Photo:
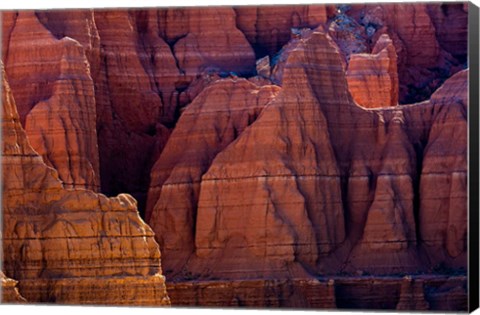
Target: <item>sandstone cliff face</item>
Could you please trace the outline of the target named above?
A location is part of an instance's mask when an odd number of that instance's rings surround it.
[[[169,303],[160,266],[160,252],[149,227],[140,220],[135,201],[129,194],[111,198],[83,189],[71,190],[65,189],[55,170],[47,166],[29,144],[26,133],[21,126],[15,103],[2,66],[2,105],[3,109],[2,124],[3,144],[2,148],[3,196],[2,204],[3,218],[3,267],[7,275],[17,280],[20,292],[29,302],[51,302],[69,304],[162,305]]]
[[[200,192],[200,185],[202,177],[209,168],[216,155],[232,142],[251,124],[255,121],[261,110],[276,94],[279,88],[274,86],[259,87],[243,79],[234,80],[229,79],[216,82],[203,91],[185,110],[160,157],[153,168],[146,216],[149,223],[158,234],[158,240],[162,245],[163,251],[168,251],[170,256],[174,258],[165,269],[182,267],[182,260],[186,259],[193,251],[195,222],[197,214],[197,205]]]
[[[346,74],[349,90],[355,102],[361,106],[369,108],[388,107],[398,105],[398,84],[397,57],[394,46],[388,35],[384,34],[378,40],[371,54],[355,54],[351,55]]]
[[[209,8],[167,9],[160,13],[162,17],[160,29],[168,43],[174,43],[173,49],[178,62],[179,69],[188,78],[208,68],[245,74],[254,71],[255,58],[254,53],[243,34],[235,27],[235,13],[232,8],[222,7]]]
[[[18,96],[18,109],[21,121],[33,147],[42,157],[47,164],[57,170],[61,179],[67,187],[74,187],[98,190],[100,185],[96,125],[96,109],[93,85],[83,45],[70,38],[56,39],[39,21],[33,12],[23,11],[17,14],[5,14],[7,22],[11,20],[13,25],[4,38],[3,44],[6,49],[3,57],[13,93]]]
[[[124,194],[112,199],[86,190],[63,190],[67,188],[87,188],[111,195],[130,192],[139,202],[161,248],[174,304],[413,309],[465,309],[466,278],[441,275],[466,270],[466,115],[467,111],[466,22],[467,13],[462,4],[390,4],[384,5],[199,8],[59,11],[3,13],[3,59],[20,115],[16,119],[12,94],[7,93],[9,119],[5,119],[4,168],[13,174],[7,185],[6,275],[19,281],[20,292],[29,300],[69,303],[126,303],[153,304],[166,299],[152,231],[139,219],[134,200]],[[386,277],[393,274],[433,273],[432,277]],[[94,277],[101,277],[101,285],[92,286]],[[109,269],[95,269],[107,261]],[[375,275],[375,280],[360,275]]]
[[[466,119],[464,115],[466,103],[466,85],[468,72],[464,71],[450,79],[428,102],[384,110],[365,110],[355,105],[349,94],[342,61],[336,44],[326,35],[317,31],[298,44],[288,57],[280,93],[263,110],[258,119],[233,142],[217,155],[201,179],[195,226],[195,253],[186,267],[199,276],[207,274],[205,260],[217,267],[212,272],[223,277],[238,277],[242,272],[262,277],[280,273],[301,274],[307,270],[330,273],[361,270],[377,274],[426,271],[438,264],[449,266],[465,266],[465,205],[457,202],[465,192],[465,153]],[[440,210],[427,194],[419,193],[424,185],[431,187],[444,204],[455,203],[464,209],[449,216],[450,206]],[[427,184],[430,175],[458,180],[454,186],[439,190]],[[424,220],[433,211],[440,211],[445,219],[431,227]],[[159,239],[171,237],[168,227],[166,223],[164,229],[156,229]],[[444,169],[438,169],[435,159],[446,159]],[[239,267],[240,260],[244,269],[228,276],[228,271]],[[442,132],[447,126],[459,131],[448,135]],[[446,146],[452,140],[460,146]],[[423,252],[430,256],[430,260],[423,259]],[[152,214],[160,210],[154,207]]]
[[[352,5],[350,9],[345,11],[342,17],[351,20],[357,27],[348,29],[342,28],[343,32],[355,38],[355,42],[362,47],[363,52],[368,52],[380,36],[387,33],[392,40],[398,57],[399,95],[399,102],[405,104],[425,100],[449,77],[463,68],[465,64],[467,51],[466,42],[466,25],[467,13],[462,3],[458,4],[438,4],[432,5],[413,3],[399,4],[363,5]],[[353,49],[348,41],[344,52]],[[446,24],[447,19],[455,20],[455,23]]]
[[[322,5],[302,5],[280,6],[243,6],[235,7],[236,17],[236,25],[245,35],[249,42],[255,49],[258,58],[266,54],[272,57],[292,38],[292,30],[306,28],[314,28],[327,22],[327,13],[326,6]]]

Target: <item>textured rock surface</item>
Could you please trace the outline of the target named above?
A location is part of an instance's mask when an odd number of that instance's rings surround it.
[[[7,275],[19,281],[18,286],[22,295],[30,302],[50,302],[70,304],[159,305],[169,304],[160,265],[160,253],[150,228],[140,219],[134,199],[128,195],[120,195],[114,199],[85,189],[71,190],[65,189],[55,170],[45,165],[41,158],[32,148],[21,125],[12,94],[2,68],[2,105],[3,109],[2,124],[2,160],[3,258],[3,267]]]
[[[466,86],[468,71],[462,71],[446,82],[428,102],[379,110],[365,110],[357,106],[350,97],[344,73],[344,64],[334,41],[317,30],[299,42],[287,57],[281,91],[263,110],[258,119],[233,142],[217,155],[201,179],[195,226],[195,251],[185,266],[170,270],[177,277],[190,278],[218,277],[222,278],[304,276],[310,273],[364,272],[383,274],[427,271],[439,265],[457,268],[466,265],[465,203],[466,133]],[[439,189],[427,183],[429,176],[455,180],[455,185]],[[157,230],[159,239],[171,236],[165,223],[165,230]],[[428,186],[437,193],[434,200],[422,191]],[[425,222],[427,217],[438,211],[441,220]],[[443,209],[435,202],[442,202]],[[451,202],[459,208],[450,207]],[[447,145],[452,140],[456,145]]]
[[[161,31],[168,43],[174,43],[173,48],[181,72],[188,78],[197,74],[208,68],[245,74],[254,71],[255,65],[255,58],[253,50],[244,35],[236,27],[235,12],[232,8],[224,7],[212,7],[210,8],[168,9],[162,12]]]
[[[93,85],[83,45],[70,38],[56,39],[39,21],[33,11],[23,11],[19,13],[7,15],[6,20],[13,19],[13,28],[4,37],[3,44],[6,48],[4,56],[5,67],[10,79],[12,91],[17,97],[19,115],[32,146],[43,158],[47,165],[55,168],[66,187],[77,187],[98,190],[100,184],[96,126],[96,109]]]
[[[411,309],[420,310],[429,310],[429,303],[425,300],[424,285],[424,280],[414,280],[408,276],[403,279],[401,286],[400,298],[396,308],[398,310],[413,310]]]
[[[18,291],[17,284],[18,282],[12,279],[6,277],[3,272],[0,271],[0,293],[1,291],[0,303],[23,303],[27,301],[20,295]]]
[[[342,32],[355,39],[353,43],[358,43],[366,53],[370,51],[368,46],[372,46],[381,35],[387,33],[392,40],[398,56],[399,96],[400,103],[405,104],[425,100],[449,77],[460,70],[465,66],[467,50],[466,41],[467,13],[462,3],[457,4],[449,3],[441,4],[407,3],[373,5],[352,5],[350,10],[346,10],[342,15],[354,24],[355,28],[341,28]],[[352,44],[347,41],[343,50],[347,52],[352,50]],[[456,22],[452,23],[445,22],[451,19]]]
[[[276,94],[279,88],[274,86],[259,87],[243,79],[225,79],[212,84],[199,95],[195,99],[185,110],[160,157],[153,168],[146,214],[147,220],[158,235],[157,239],[162,245],[163,251],[168,251],[170,256],[174,258],[165,269],[180,268],[184,265],[176,260],[182,261],[192,253],[194,241],[194,230],[201,179],[209,168],[216,155],[232,142],[251,124],[255,121],[261,110]]]
[[[388,35],[384,34],[378,40],[371,54],[355,54],[351,55],[346,74],[349,90],[355,102],[360,105],[368,108],[396,106],[398,103],[398,87],[397,56],[393,44]]]
[[[272,58],[279,49],[291,39],[292,29],[299,29],[308,27],[314,28],[327,22],[327,13],[325,5],[303,5],[281,6],[275,6],[243,6],[235,7],[237,27],[242,31],[255,50],[257,57],[261,57],[268,53]]]
[[[16,279],[29,300],[66,302],[78,300],[150,303],[161,300],[165,293],[152,233],[139,219],[132,199],[124,195],[111,199],[86,191],[64,191],[63,186],[98,188],[105,194],[132,193],[143,210],[149,188],[147,216],[163,251],[162,263],[171,282],[175,303],[216,305],[360,307],[364,308],[464,310],[466,306],[466,277],[448,278],[453,273],[466,273],[466,118],[467,114],[466,25],[467,12],[462,4],[373,4],[346,6],[236,7],[22,12],[3,14],[3,56],[24,126],[38,157],[16,122],[4,120],[9,137],[23,134],[5,145],[12,181],[11,202],[6,208],[12,225],[7,229],[9,249],[7,276]],[[92,280],[99,275],[94,266],[109,264],[100,286],[92,287]],[[387,277],[397,273],[414,274],[431,274],[425,278]],[[335,285],[328,285],[328,279],[316,280],[326,274]]]
[[[335,290],[333,281],[322,281],[310,279],[303,280],[240,280],[224,282],[220,281],[202,281],[178,283],[169,283],[167,287],[173,304],[178,305],[186,305],[190,306],[201,305],[213,307],[222,307],[229,306],[234,307],[279,308],[277,307],[292,308],[310,308],[333,309],[337,308],[335,300]]]

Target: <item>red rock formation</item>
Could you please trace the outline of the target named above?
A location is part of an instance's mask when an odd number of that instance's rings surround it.
[[[400,86],[399,97],[401,104],[425,100],[442,84],[444,80],[462,69],[465,62],[466,51],[466,25],[467,13],[462,4],[430,4],[409,3],[399,4],[363,5],[354,5],[346,14],[364,27],[364,31],[357,29],[357,35],[366,35],[367,42],[375,43],[377,38],[386,32],[392,40],[398,56],[399,88]],[[449,22],[451,19],[454,23]]]
[[[394,46],[388,35],[384,34],[378,40],[373,50],[372,54],[355,54],[351,55],[346,76],[350,93],[357,104],[368,108],[396,106],[398,103],[398,87],[397,58]]]
[[[334,280],[325,281],[313,280],[278,280],[237,280],[225,282],[217,281],[195,281],[183,283],[169,283],[167,288],[174,304],[188,306],[202,305],[212,307],[222,307],[229,306],[236,307],[277,308],[281,307],[286,308],[336,309]]]
[[[7,275],[19,281],[18,286],[21,293],[29,302],[52,302],[68,304],[160,305],[170,304],[165,289],[164,278],[161,274],[159,251],[151,230],[139,217],[135,201],[130,195],[120,195],[112,199],[85,189],[65,190],[55,170],[45,165],[40,156],[33,150],[21,125],[11,90],[6,80],[2,64],[2,105],[3,109],[2,124],[2,160],[3,258],[3,267]]]
[[[18,105],[20,117],[32,145],[48,165],[55,168],[66,187],[77,187],[98,190],[100,184],[96,126],[96,111],[93,84],[83,46],[71,38],[56,39],[38,20],[35,14],[29,11],[23,11],[17,14],[5,14],[7,21],[13,20],[13,26],[3,42],[6,48],[4,57],[6,70],[10,79],[13,93],[18,96]]]
[[[159,159],[153,168],[146,216],[149,223],[156,232],[163,251],[168,252],[172,258],[165,270],[180,270],[184,261],[193,252],[194,238],[194,229],[201,178],[208,170],[217,153],[223,150],[241,134],[249,125],[253,123],[263,108],[278,92],[278,87],[270,86],[258,87],[244,79],[225,79],[212,84],[206,89],[186,108]]]
[[[223,7],[167,9],[159,11],[162,17],[160,31],[168,43],[174,43],[173,48],[180,70],[185,76],[187,80],[206,69],[212,69],[243,74],[253,72],[255,68],[255,59],[254,52],[243,34],[236,28],[235,11],[231,8]]]
[[[457,91],[468,91],[468,71],[463,71],[456,74],[443,86],[432,95],[431,103],[440,108],[433,118],[428,138],[428,144],[423,152],[423,160],[419,187],[420,201],[419,222],[421,234],[428,253],[434,261],[442,260],[444,256],[454,260],[454,266],[465,266],[467,243],[467,149],[466,144],[467,124],[457,122],[467,120],[467,93],[458,93]]]
[[[461,71],[466,54],[465,9],[458,5],[395,4],[391,5],[356,5],[340,12],[321,6],[264,7],[56,12],[3,14],[4,57],[31,143],[56,170],[47,167],[27,142],[12,108],[7,110],[4,168],[13,174],[7,184],[6,275],[18,280],[23,294],[31,301],[127,303],[135,298],[139,304],[154,304],[165,297],[153,234],[139,219],[132,199],[124,195],[110,199],[85,190],[65,191],[57,177],[76,186],[88,174],[101,177],[102,191],[109,193],[132,192],[142,202],[151,177],[147,216],[164,251],[162,262],[175,283],[171,283],[175,303],[219,305],[291,306],[417,308],[466,309],[466,277],[447,280],[438,275],[466,269],[466,91],[468,71]],[[421,271],[434,273],[431,278],[408,281],[386,275]],[[236,76],[255,74],[254,50],[258,57],[268,54],[272,61],[257,69],[260,75],[246,80]],[[106,265],[101,283],[92,287],[98,265]],[[320,274],[335,278],[333,286],[315,280]],[[391,107],[399,102],[427,99],[421,103]],[[100,174],[95,163],[96,142],[99,148]],[[64,166],[71,156],[80,156],[73,166]],[[447,28],[448,16],[460,20]],[[323,291],[325,299],[313,295],[313,289]],[[365,71],[373,70],[382,75],[378,79]],[[34,40],[33,51],[22,40]],[[8,107],[13,108],[11,94],[7,93]],[[271,87],[271,81],[283,87]]]
[[[1,294],[0,299],[0,303],[17,303],[26,302],[26,300],[20,295],[18,291],[17,284],[18,282],[12,279],[6,277],[3,272],[0,271],[0,290]]]
[[[302,5],[280,6],[277,5],[273,6],[243,6],[235,7],[237,27],[243,32],[250,43],[254,48],[258,57],[267,54],[273,57],[280,49],[284,45],[291,39],[292,28],[314,28],[326,23],[327,19],[326,9],[324,5]]]
[[[435,28],[436,36],[441,47],[443,49],[450,53],[454,57],[465,60],[468,49],[465,39],[467,37],[468,27],[468,4],[466,7],[465,3],[447,3],[443,4],[431,4],[427,5],[427,10]]]
[[[400,298],[396,308],[399,310],[428,310],[430,305],[426,302],[424,292],[424,280],[413,280],[410,276],[406,276],[403,280],[401,286]]]
[[[169,130],[160,122],[171,121],[176,105],[174,101],[177,96],[174,82],[178,79],[179,73],[175,65],[175,60],[167,44],[147,25],[135,22],[142,12],[116,11],[94,11],[95,22],[100,38],[102,48],[100,52],[101,62],[98,76],[94,78],[96,88],[98,140],[100,159],[100,172],[102,180],[102,191],[110,195],[128,191],[142,202],[149,181],[148,174],[151,166],[169,135]]]
[[[425,171],[430,165],[447,178],[453,169],[448,162],[466,166],[464,158],[466,118],[452,113],[464,112],[465,86],[457,86],[467,81],[465,71],[450,80],[426,103],[385,110],[367,111],[355,105],[349,96],[342,61],[335,44],[323,33],[315,32],[310,37],[298,42],[286,61],[282,92],[264,109],[256,122],[242,133],[237,140],[217,154],[208,170],[201,178],[195,226],[195,252],[186,268],[203,277],[208,262],[214,266],[214,274],[223,277],[239,277],[245,273],[262,277],[290,273],[304,274],[304,267],[324,273],[361,270],[379,274],[425,270],[437,263],[455,266],[465,265],[465,240],[463,231],[467,220],[460,214],[467,209],[462,203],[457,205],[464,210],[455,212],[459,217],[451,218],[451,232],[447,232],[447,222],[433,225],[423,225],[423,216],[437,208],[422,191]],[[465,177],[458,177],[459,183],[449,190],[435,190],[446,205],[465,193]],[[433,166],[438,164],[429,162],[429,151],[440,159],[431,138],[442,147],[443,169]],[[436,131],[437,120],[442,126],[456,126],[455,139]],[[160,239],[170,237],[169,227],[174,225],[165,223],[165,230],[158,230]],[[434,258],[430,261],[422,259],[418,247],[424,248]],[[443,245],[429,249],[430,237]],[[447,219],[450,206],[441,211]],[[236,274],[227,276],[229,270],[236,270]],[[453,140],[458,146],[447,146]],[[442,96],[443,91],[449,91],[448,96]],[[445,234],[434,233],[437,228]],[[442,240],[442,235],[447,235],[448,240]]]

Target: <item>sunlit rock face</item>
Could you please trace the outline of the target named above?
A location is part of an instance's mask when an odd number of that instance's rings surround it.
[[[18,281],[17,285],[21,295],[30,302],[52,302],[64,304],[158,305],[170,304],[166,291],[164,278],[161,274],[160,253],[151,229],[140,219],[134,198],[125,194],[112,198],[84,189],[66,189],[60,180],[57,171],[45,164],[40,156],[34,151],[20,122],[12,92],[6,80],[2,64],[2,137],[2,199],[3,225],[2,229],[3,257],[2,267],[7,275]],[[7,301],[23,299],[11,293],[16,291],[14,280],[1,278]]]
[[[2,50],[6,73],[4,100],[4,161],[4,203],[5,275],[18,281],[19,293],[29,301],[157,305],[168,304],[158,247],[170,297],[174,305],[253,306],[462,310],[466,309],[467,151],[467,6],[463,4],[401,4],[258,6],[108,10],[23,11],[2,13]]]

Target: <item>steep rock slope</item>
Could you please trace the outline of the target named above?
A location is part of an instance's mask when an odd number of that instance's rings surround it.
[[[372,54],[352,54],[350,60],[346,74],[349,90],[356,103],[364,107],[370,108],[375,107],[388,107],[398,105],[398,85],[397,56],[392,42],[387,34],[383,34],[377,41],[373,49]]]
[[[242,32],[237,29],[235,23],[235,13],[232,8],[224,7],[212,7],[210,8],[182,8],[159,10],[160,31],[166,41],[172,45],[180,70],[188,79],[205,70],[230,71],[242,74],[247,74],[255,70],[255,57],[252,49]]]
[[[376,4],[355,4],[342,16],[353,19],[360,26],[355,35],[362,37],[361,42],[367,46],[373,45],[380,36],[387,33],[392,40],[398,56],[399,96],[400,103],[406,104],[426,100],[448,77],[465,68],[467,49],[466,33],[467,7],[462,3],[435,4],[417,3]],[[456,22],[447,24],[448,19]]]
[[[187,97],[179,97],[197,76],[205,72],[245,74],[254,73],[255,59],[253,50],[243,34],[235,27],[235,11],[229,8],[199,9],[183,8],[178,9],[45,11],[39,12],[3,13],[3,55],[14,94],[18,94],[19,110],[22,120],[38,101],[40,106],[32,115],[32,123],[25,127],[32,136],[32,144],[49,165],[56,168],[64,182],[98,190],[101,183],[101,191],[110,195],[126,192],[132,193],[140,202],[143,210],[151,166],[156,160],[180,114],[180,107]],[[44,116],[59,110],[55,107],[61,103],[79,107],[80,117],[55,119]],[[59,142],[60,128],[77,128],[79,149],[68,132],[63,145]],[[61,70],[51,66],[58,60],[58,65],[63,58],[68,61]],[[51,138],[55,138],[55,149],[47,146],[52,142]],[[73,77],[73,71],[76,79],[73,83],[64,79]],[[80,159],[79,166],[75,165],[75,159]],[[36,50],[29,49],[36,42]],[[70,108],[64,115],[75,111]],[[84,177],[97,176],[94,180]],[[31,28],[35,33],[26,31]],[[66,151],[67,146],[74,147]],[[91,124],[96,121],[96,128]],[[73,165],[65,166],[69,162]]]
[[[163,305],[169,304],[160,265],[160,254],[151,230],[139,217],[135,201],[130,195],[120,195],[112,199],[85,189],[69,190],[65,189],[55,170],[45,165],[40,156],[33,150],[21,125],[11,90],[6,80],[2,64],[2,105],[3,109],[2,124],[3,143],[2,150],[2,178],[3,244],[3,267],[7,275],[19,281],[18,286],[22,295],[30,302],[53,302],[67,304]]]
[[[174,269],[182,266],[182,262],[192,253],[193,248],[198,197],[200,193],[200,182],[216,155],[237,138],[249,125],[253,123],[263,108],[278,92],[279,88],[274,86],[266,86],[260,87],[243,79],[227,79],[216,82],[203,91],[185,110],[160,157],[153,168],[147,208],[147,220],[154,230],[159,235],[158,240],[162,245],[164,251],[168,251],[170,256],[174,258],[165,269]]]
[[[221,277],[268,276],[281,274],[300,275],[305,271],[335,274],[341,271],[351,272],[362,270],[377,274],[425,271],[437,264],[466,267],[465,252],[465,206],[462,199],[466,190],[465,164],[466,122],[465,114],[467,72],[463,71],[448,81],[428,102],[384,110],[366,110],[356,106],[349,94],[342,61],[337,47],[328,36],[318,30],[299,43],[289,56],[286,63],[282,90],[262,112],[258,119],[233,142],[217,155],[201,179],[195,226],[195,251],[186,267],[201,277],[208,266],[210,273]],[[444,203],[454,203],[463,209],[449,216],[450,207],[438,209],[425,190],[430,187]],[[426,183],[435,176],[455,179],[455,185],[439,190]],[[431,226],[424,220],[431,212],[442,213],[442,223]],[[160,239],[172,234],[167,229],[157,230]],[[456,130],[453,134],[442,132],[447,126]],[[438,165],[438,159],[446,160]],[[456,145],[447,145],[452,140]]]
[[[255,50],[257,57],[261,57],[266,54],[272,57],[292,38],[292,31],[304,28],[315,28],[327,22],[327,9],[325,5],[294,5],[286,6],[276,5],[274,6],[239,6],[234,8],[236,15],[236,26],[243,32],[250,43]]]
[[[428,272],[445,273],[466,269],[466,72],[466,7],[462,4],[398,4],[390,5],[318,6],[211,8],[25,12],[3,14],[3,56],[25,128],[34,148],[48,165],[56,168],[64,184],[101,190],[109,195],[131,191],[143,209],[152,167],[147,217],[164,252],[163,259],[178,303],[253,305],[367,307],[461,309],[465,303],[466,280],[437,277],[388,280],[371,283],[358,278],[315,281],[319,275],[350,275]],[[73,208],[86,201],[89,209],[100,209],[105,198],[87,192],[64,196],[51,168],[35,187],[52,193],[39,193],[43,201],[16,213],[12,222],[28,220],[22,213],[41,211],[33,229],[37,236],[50,228],[43,225],[64,215],[62,210],[46,211],[66,203]],[[45,259],[33,258],[42,277],[61,277],[47,283],[42,280],[37,293],[28,293],[28,299],[51,301],[69,290],[45,297],[52,287],[67,288],[67,275],[88,292],[89,280],[65,273],[65,256]],[[123,219],[135,213],[128,197],[116,199],[122,236],[128,224]],[[83,237],[104,239],[104,227],[93,224],[92,232],[54,227]],[[30,255],[44,245],[33,245],[21,224],[13,239],[28,239],[25,252]],[[247,81],[236,77],[255,75],[255,55],[273,57],[262,61],[266,72]],[[67,244],[74,261],[84,261],[83,253],[70,235]],[[21,275],[31,260],[19,259],[20,287],[34,278]],[[402,103],[427,100],[416,104],[377,109],[362,109],[354,103],[374,108],[396,105],[396,98]],[[67,219],[81,225],[97,218],[84,211],[81,218]],[[366,65],[376,68],[381,75],[367,78]],[[108,282],[112,289],[139,280]],[[325,300],[315,301],[315,287],[325,293]],[[14,245],[10,262],[22,255]],[[135,220],[141,231],[136,236],[152,233]],[[45,168],[35,152],[25,153]],[[97,291],[92,300],[110,300]],[[373,297],[367,301],[353,298],[365,294]],[[119,251],[131,258],[121,241]],[[75,301],[70,295],[57,301]],[[268,86],[273,81],[283,88]],[[251,299],[264,293],[265,299]],[[291,293],[295,287],[303,294]],[[368,90],[371,97],[360,95]],[[206,281],[193,284],[188,280]]]
[[[46,163],[57,170],[61,179],[67,187],[74,187],[98,190],[100,185],[96,125],[96,108],[94,88],[83,46],[71,38],[56,39],[39,21],[33,11],[23,11],[19,13],[5,13],[4,32],[7,28],[3,43],[5,49],[3,57],[13,92],[17,96],[20,119],[33,147],[43,158]]]

